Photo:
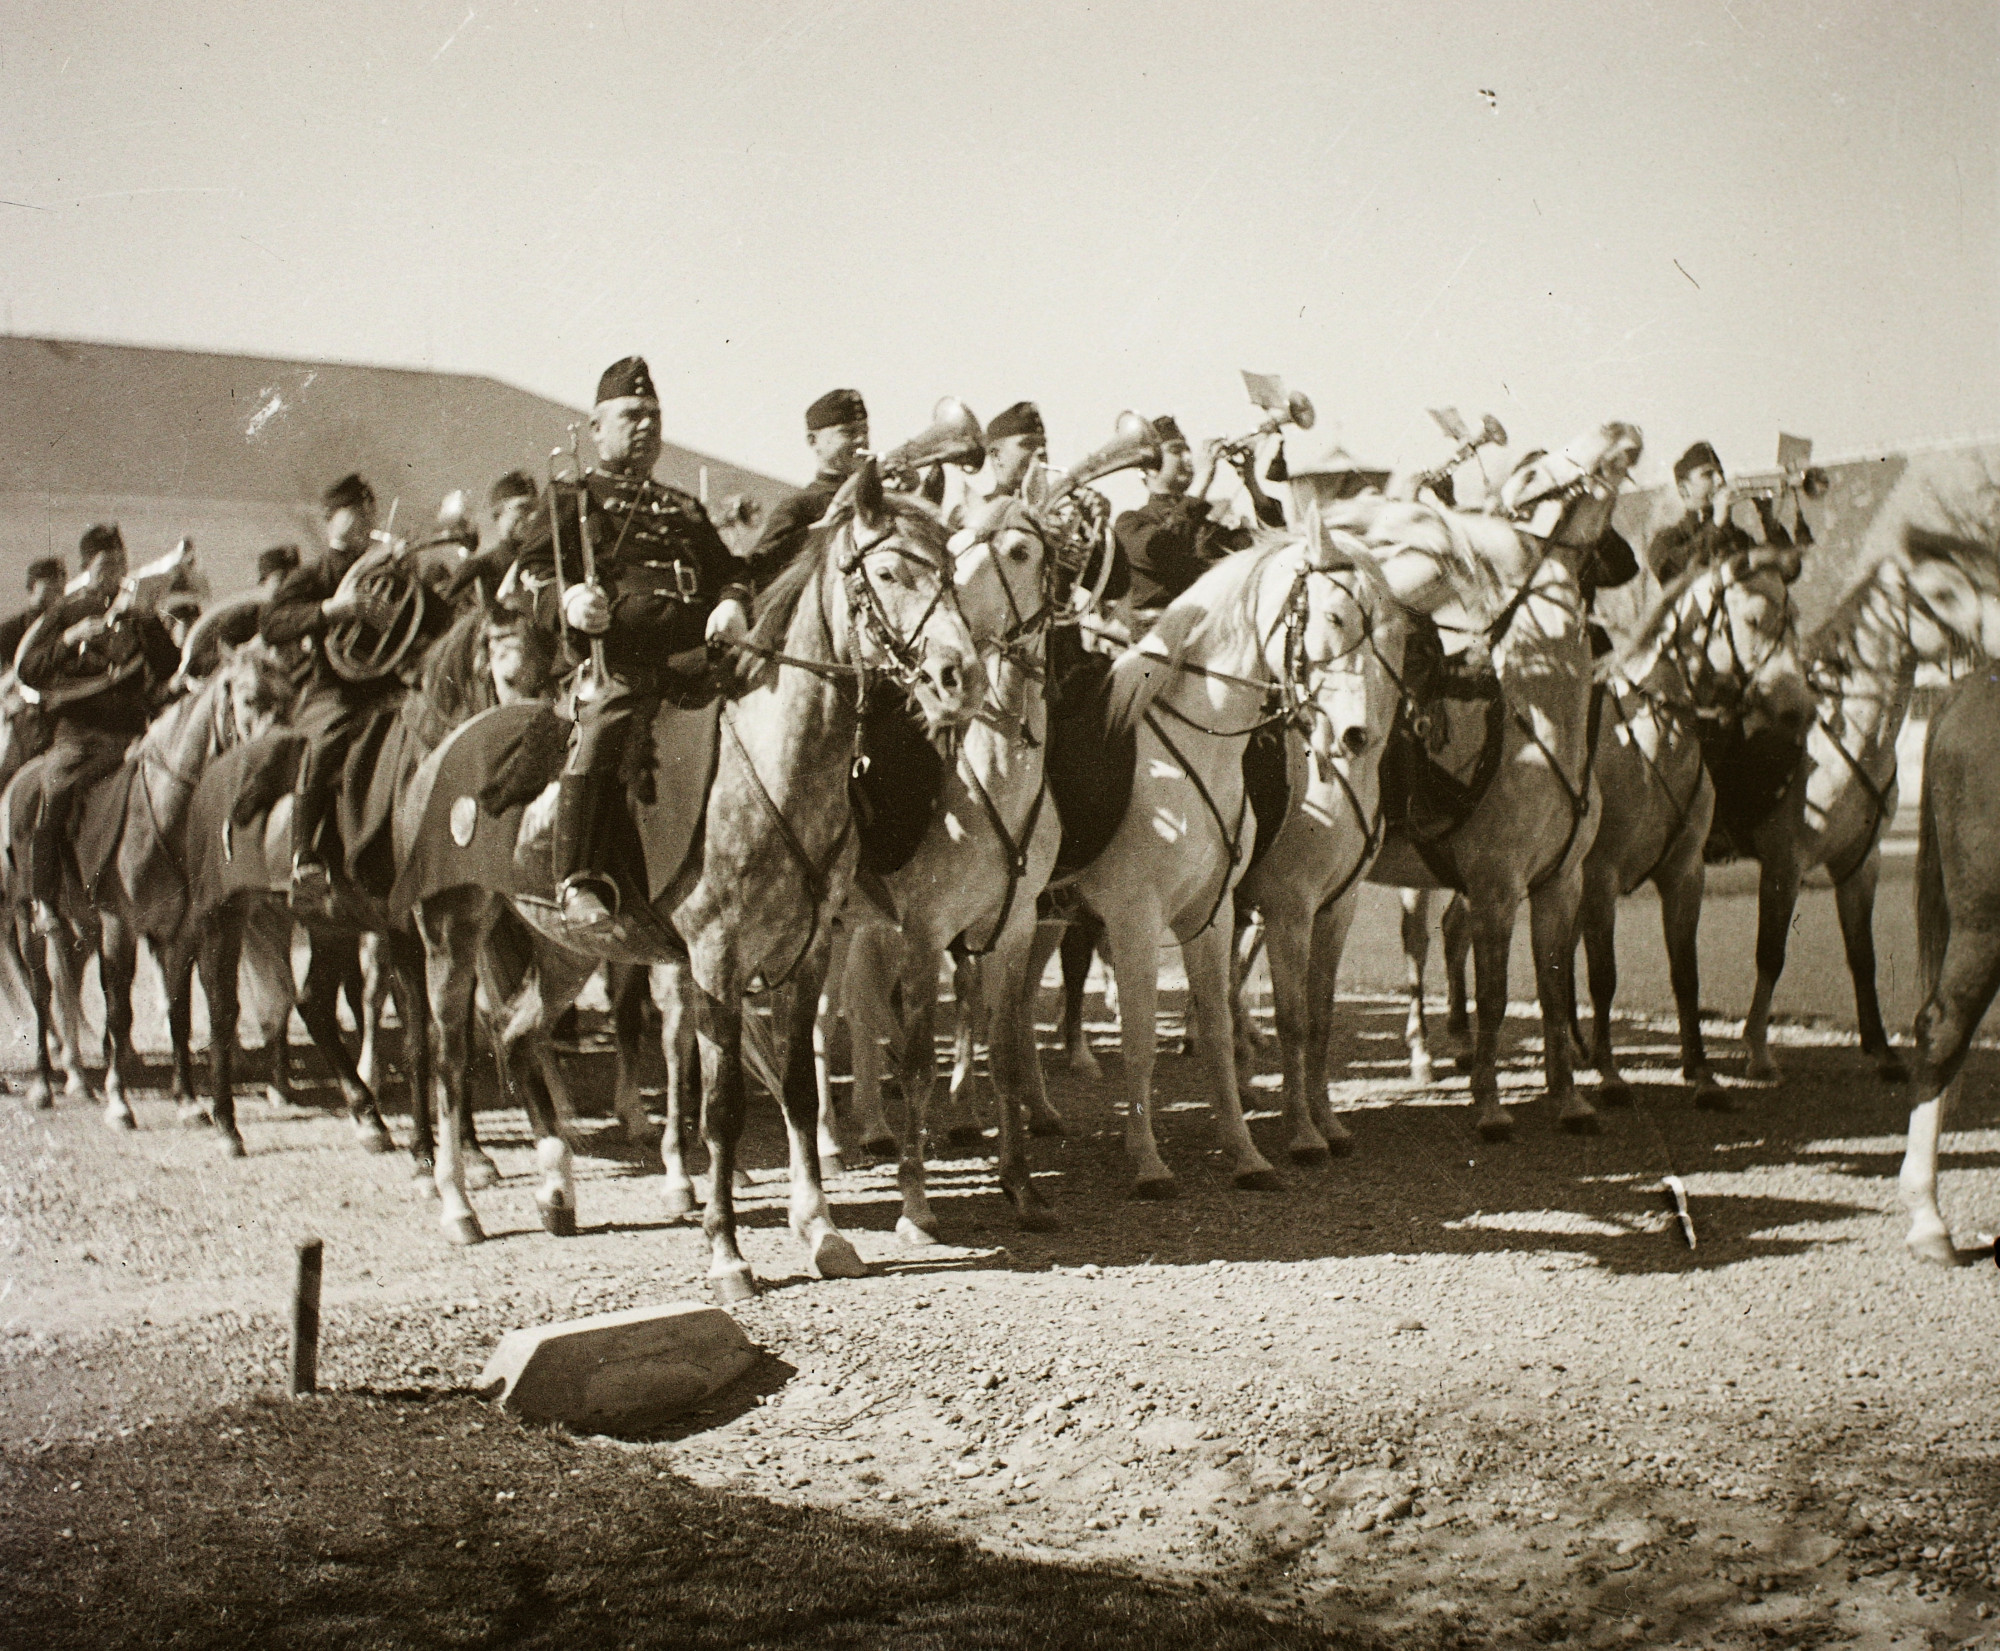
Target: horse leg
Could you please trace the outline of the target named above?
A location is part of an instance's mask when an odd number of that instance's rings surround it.
[[[1990,928],[1971,928],[1961,916],[1950,929],[1936,983],[1917,1020],[1917,1069],[1904,1158],[1899,1177],[1899,1194],[1911,1221],[1904,1243],[1918,1260],[1946,1266],[1957,1265],[1958,1255],[1937,1201],[1938,1158],[1945,1117],[1961,1086],[1963,1065],[1979,1025],[2000,986],[2000,933]]]
[[[432,1118],[431,1029],[422,939],[413,930],[383,935],[379,962],[385,958],[403,1032],[404,1058],[408,1069],[412,1132],[410,1148],[414,1179],[427,1188],[435,1185],[435,1143]]]
[[[1407,1008],[1405,1038],[1409,1053],[1412,1082],[1427,1087],[1434,1079],[1434,1061],[1428,1043],[1424,990],[1424,979],[1430,941],[1429,920],[1430,890],[1418,888],[1405,888],[1398,891],[1402,909],[1401,936],[1406,965]]]
[[[1268,1047],[1269,1040],[1246,1002],[1247,987],[1260,955],[1265,954],[1267,946],[1267,926],[1264,914],[1260,909],[1252,912],[1248,921],[1240,924],[1232,938],[1231,977],[1232,1009],[1239,1088],[1247,1086]]]
[[[1057,1231],[1061,1223],[1042,1193],[1034,1186],[1026,1152],[1027,1122],[1033,1111],[1029,1097],[1042,1083],[1035,1014],[1040,975],[1033,966],[1040,929],[1031,908],[1014,916],[980,969],[982,995],[992,1010],[986,1021],[990,1077],[998,1100],[997,1179],[1023,1230],[1037,1232]]]
[[[137,1126],[125,1093],[124,1068],[131,1051],[132,1008],[131,996],[136,967],[136,937],[122,915],[113,910],[102,913],[99,952],[99,972],[105,1015],[102,1045],[104,1065],[104,1122],[113,1129],[130,1130]]]
[[[154,954],[162,982],[172,1054],[172,1093],[181,1121],[188,1122],[190,1113],[200,1112],[192,1060],[191,1039],[191,1008],[194,949],[185,933],[154,944]]]
[[[817,1106],[817,1143],[823,1169],[835,1174],[846,1170],[846,1150],[842,1145],[833,1089],[834,1050],[845,1022],[844,1009],[851,930],[846,923],[837,923],[831,931],[828,969],[816,1009],[813,1036],[814,1065]],[[847,1067],[852,1076],[852,1028],[848,1027]]]
[[[986,1031],[982,958],[952,952],[954,1016],[953,1050],[942,1125],[948,1152],[957,1157],[983,1156],[986,1150],[985,1134],[977,1110],[977,1048]]]
[[[1461,1057],[1470,1050],[1472,1038],[1471,1018],[1468,1012],[1467,962],[1472,946],[1468,901],[1464,895],[1454,893],[1447,902],[1440,920],[1440,946],[1446,981],[1447,1008],[1446,1029],[1448,1036],[1458,1041]]]
[[[33,933],[27,904],[17,905],[8,938],[10,947],[24,982],[33,1013],[36,1072],[23,1098],[30,1111],[48,1110],[54,1106],[55,1073],[50,1054],[51,987],[41,937]]]
[[[243,945],[243,970],[249,980],[252,1005],[259,1024],[268,1061],[267,1103],[275,1117],[310,1116],[312,1111],[298,1106],[292,1078],[291,1020],[298,996],[292,961],[293,920],[288,910],[274,901],[256,905],[246,916]]]
[[[613,963],[607,970],[607,986],[611,1004],[616,1061],[614,1109],[628,1143],[637,1146],[650,1145],[655,1128],[644,1104],[639,1081],[638,1059],[647,1031],[645,1010],[651,985],[651,972],[645,968]]]
[[[1178,1183],[1159,1155],[1152,1118],[1151,1081],[1157,1053],[1157,937],[1161,928],[1157,913],[1142,904],[1137,910],[1116,910],[1105,920],[1104,933],[1112,972],[1120,987],[1120,1039],[1125,1081],[1125,1146],[1133,1174],[1133,1197],[1155,1200],[1178,1197]]]
[[[1095,1079],[1101,1075],[1083,1020],[1083,1005],[1092,958],[1102,937],[1102,927],[1086,915],[1078,917],[1061,932],[1058,945],[1061,961],[1062,999],[1062,1035],[1071,1072]]]
[[[1882,1019],[1877,990],[1876,956],[1872,928],[1872,913],[1879,878],[1880,846],[1878,841],[1854,872],[1835,889],[1837,911],[1855,995],[1861,1052],[1875,1061],[1878,1075],[1885,1082],[1905,1082],[1909,1076],[1903,1060],[1891,1047]]]
[[[711,1158],[703,1227],[710,1251],[710,1288],[725,1305],[746,1301],[756,1293],[754,1274],[738,1248],[734,1202],[737,1156],[746,1110],[746,1078],[741,1046],[743,1003],[733,987],[719,999],[697,985],[698,1037],[702,1068],[702,1133]]]
[[[384,1005],[388,999],[390,971],[385,965],[380,937],[371,933],[359,936],[356,954],[361,980],[360,1009],[357,1018],[360,1042],[355,1064],[358,1077],[372,1094],[381,1094],[385,1065],[380,1036]]]
[[[790,1159],[789,1227],[804,1248],[814,1272],[821,1278],[860,1278],[868,1271],[852,1243],[837,1229],[822,1181],[816,1146],[817,1099],[812,1064],[811,1034],[828,955],[824,940],[805,959],[795,975],[786,1008],[789,1014],[780,1101],[785,1117]],[[712,1178],[720,1182],[724,1167],[716,1161]],[[935,995],[935,973],[929,988]]]
[[[1470,1063],[1470,1099],[1475,1111],[1475,1126],[1482,1139],[1499,1143],[1511,1138],[1514,1123],[1500,1100],[1497,1072],[1498,1053],[1507,1005],[1507,972],[1519,892],[1509,889],[1468,900],[1467,911],[1475,973],[1476,1015]]]
[[[1606,1106],[1630,1106],[1631,1088],[1618,1069],[1613,1037],[1613,1012],[1617,983],[1615,932],[1617,912],[1617,866],[1604,867],[1586,862],[1577,920],[1586,955],[1593,1014],[1592,1039],[1586,1056],[1599,1073],[1598,1099]],[[1571,1024],[1575,1026],[1573,948],[1562,965],[1570,972]],[[1581,1043],[1572,1030],[1572,1045]]]
[[[243,1157],[246,1151],[236,1122],[233,1089],[233,1066],[238,1051],[239,987],[238,979],[244,918],[243,901],[234,899],[223,902],[203,923],[199,939],[199,965],[201,981],[208,1006],[212,1100],[210,1111],[226,1156]]]
[[[1303,1164],[1323,1162],[1331,1156],[1327,1141],[1317,1127],[1307,1075],[1311,1014],[1310,954],[1312,922],[1296,909],[1297,899],[1287,889],[1277,900],[1268,897],[1264,933],[1273,986],[1273,1005],[1283,1089],[1283,1109],[1290,1137],[1286,1151],[1293,1162]]]
[[[1801,870],[1788,838],[1782,851],[1770,854],[1761,863],[1756,953],[1757,979],[1743,1036],[1748,1050],[1747,1077],[1757,1081],[1777,1081],[1782,1075],[1768,1048],[1768,1028],[1771,1003],[1784,966],[1788,936],[1795,909]]]
[[[1358,902],[1358,890],[1352,889],[1320,909],[1313,918],[1307,970],[1303,1076],[1304,1097],[1331,1155],[1344,1156],[1352,1150],[1353,1136],[1333,1110],[1328,1092],[1327,1072],[1337,1002],[1335,990],[1338,970]]]
[[[81,975],[85,960],[66,923],[46,938],[43,948],[50,987],[52,1016],[58,1045],[58,1060],[66,1075],[65,1094],[68,1099],[87,1101],[94,1099],[82,1056],[82,1035],[85,1025],[81,1001]],[[107,1108],[106,1122],[114,1127],[131,1127],[130,1123],[118,1124]]]
[[[662,1011],[662,1049],[666,1070],[665,1123],[660,1142],[666,1184],[665,1193],[666,1217],[671,1223],[685,1220],[696,1208],[695,1187],[686,1165],[687,1145],[696,1125],[699,1100],[699,1068],[694,1062],[694,1017],[690,1013],[688,965],[678,960],[654,966],[651,977],[654,996]]]
[[[896,996],[892,959],[897,943],[871,924],[850,935],[842,988],[843,1005],[850,1036],[854,1125],[862,1140],[862,1151],[879,1160],[896,1159],[901,1150],[886,1118],[883,1102],[883,1039],[899,1039],[901,1018],[893,1001]]]
[[[892,1046],[903,1113],[902,1127],[898,1132],[898,1185],[903,1205],[895,1233],[906,1246],[923,1247],[937,1242],[939,1226],[927,1198],[926,1163],[929,1106],[936,1084],[935,1018],[937,993],[937,959],[921,945],[906,941],[903,948],[907,954],[902,975],[904,1022],[902,1036]]]
[[[1596,1134],[1601,1128],[1595,1108],[1574,1083],[1572,1029],[1575,1017],[1574,974],[1578,911],[1582,879],[1579,855],[1566,867],[1551,875],[1530,895],[1530,928],[1543,1030],[1543,1060],[1546,1094],[1556,1107],[1560,1127],[1572,1134]],[[1615,987],[1615,959],[1610,961],[1610,980]],[[1608,986],[1605,999],[1607,1010],[1613,991]]]
[[[300,1011],[316,1046],[332,1066],[344,1098],[357,1143],[370,1155],[391,1151],[394,1142],[380,1114],[374,1093],[362,1080],[341,1036],[335,1001],[344,979],[351,973],[353,950],[319,932],[312,935],[311,954]]]
[[[467,1194],[463,1169],[460,1115],[470,1067],[473,1002],[479,971],[477,960],[484,929],[483,897],[473,891],[458,891],[423,902],[416,916],[425,954],[425,982],[430,1018],[437,1031],[439,1088],[434,1183],[441,1205],[440,1228],[448,1242],[462,1247],[482,1242],[485,1236]],[[421,1105],[430,1106],[433,1097],[424,1096]]]
[[[1705,832],[1692,836],[1679,864],[1670,864],[1654,877],[1660,899],[1662,925],[1678,1019],[1683,1076],[1693,1081],[1695,1106],[1704,1110],[1731,1111],[1734,1105],[1710,1065],[1701,1028],[1698,932],[1705,887],[1705,869],[1702,853]]]
[[[1230,975],[1234,951],[1234,924],[1218,919],[1181,947],[1196,1011],[1199,1052],[1208,1070],[1211,1109],[1222,1145],[1232,1160],[1232,1183],[1241,1191],[1282,1191],[1284,1182],[1254,1144],[1243,1114],[1237,1080]]]

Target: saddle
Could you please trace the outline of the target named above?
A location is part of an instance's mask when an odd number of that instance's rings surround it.
[[[1062,831],[1053,882],[1077,874],[1102,854],[1123,820],[1131,800],[1136,760],[1136,729],[1114,735],[1107,724],[1108,687],[1112,661],[1107,656],[1085,651],[1071,632],[1060,630],[1051,633],[1049,653],[1047,742],[1043,769]]]
[[[1379,772],[1385,822],[1409,842],[1442,885],[1457,888],[1461,882],[1446,842],[1480,804],[1499,769],[1505,730],[1505,705],[1496,671],[1483,653],[1446,655],[1435,623],[1413,621],[1405,651],[1405,694],[1383,751]]]
[[[924,731],[901,690],[886,682],[874,684],[862,716],[859,756],[848,785],[856,825],[861,868],[882,877],[900,871],[910,862],[937,817],[947,771],[945,761]]]
[[[1707,864],[1721,864],[1737,858],[1755,856],[1755,834],[1782,804],[1799,769],[1804,747],[1773,728],[1746,735],[1738,719],[1702,717],[1697,733],[1715,794],[1714,820],[1703,852]]]
[[[1283,727],[1275,725],[1258,730],[1248,738],[1242,762],[1244,785],[1256,823],[1255,837],[1247,869],[1255,867],[1270,850],[1287,816],[1291,794],[1288,741]]]

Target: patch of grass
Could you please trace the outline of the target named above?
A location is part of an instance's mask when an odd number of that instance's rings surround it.
[[[614,1451],[521,1427],[469,1398],[351,1396],[246,1404],[124,1441],[12,1456],[0,1470],[0,1636],[9,1647],[375,1647],[854,1647],[964,1651],[1022,1647],[1326,1647],[1353,1643],[1228,1602],[1115,1573],[996,1557],[941,1533],[905,1530],[698,1487],[660,1471],[658,1454]]]

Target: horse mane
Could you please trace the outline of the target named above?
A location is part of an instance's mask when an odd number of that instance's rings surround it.
[[[757,598],[755,619],[748,639],[753,647],[776,651],[782,649],[803,594],[818,581],[840,529],[853,519],[851,507],[827,517],[811,529],[803,547]],[[950,560],[947,548],[948,532],[933,510],[922,499],[886,491],[883,496],[884,507],[904,536],[920,543],[933,557],[939,572],[948,575]]]
[[[1325,508],[1321,517],[1326,527],[1354,538],[1379,561],[1408,548],[1431,556],[1450,579],[1457,600],[1473,614],[1489,621],[1497,612],[1506,592],[1493,564],[1504,556],[1520,556],[1520,538],[1513,525],[1495,516],[1447,510],[1420,501],[1390,499],[1375,493],[1364,493]]]
[[[477,606],[458,616],[425,654],[418,686],[424,700],[441,711],[447,707],[461,705],[477,691],[479,642],[488,615]]]

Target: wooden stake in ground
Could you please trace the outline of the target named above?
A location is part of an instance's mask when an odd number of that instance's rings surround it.
[[[317,1238],[307,1238],[298,1242],[296,1274],[293,1293],[290,1356],[291,1392],[294,1397],[314,1394],[317,1388],[317,1365],[320,1324],[320,1302],[323,1261],[323,1242]]]

